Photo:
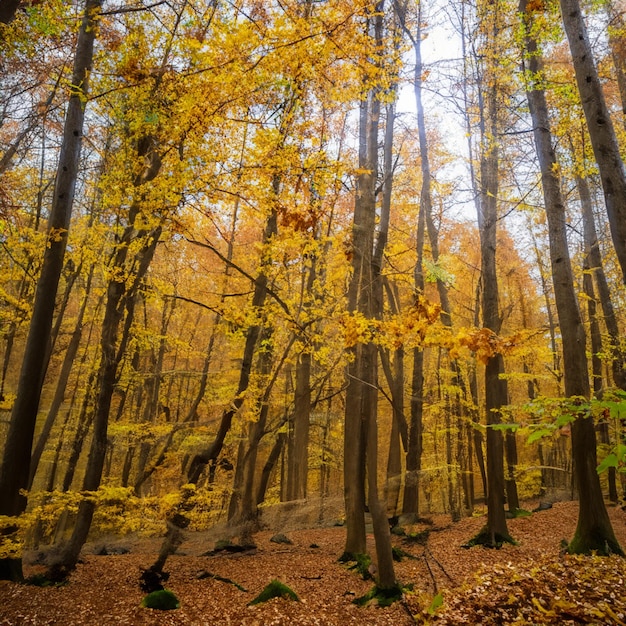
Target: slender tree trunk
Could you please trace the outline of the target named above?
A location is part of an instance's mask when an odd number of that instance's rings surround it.
[[[271,475],[284,448],[286,437],[285,433],[277,433],[273,446],[264,465],[260,475],[256,498],[256,504],[259,505],[264,502],[269,482]]]
[[[605,3],[609,19],[608,30],[611,55],[615,71],[620,98],[622,106],[623,122],[626,126],[626,39],[624,35],[625,24],[623,15],[620,11],[619,3],[609,0]]]
[[[497,85],[489,85],[486,95],[486,123],[483,134],[480,175],[480,208],[478,219],[481,244],[482,315],[484,327],[498,335],[501,325],[496,260],[498,180],[499,154],[498,146],[497,97]],[[503,463],[504,459],[503,440],[502,433],[497,427],[501,422],[501,408],[508,402],[507,383],[501,376],[504,372],[504,362],[501,354],[496,354],[488,358],[485,368],[485,403],[487,422],[486,444],[487,452],[488,506],[487,533],[492,544],[510,538],[507,526],[504,505],[505,483]]]
[[[378,566],[377,586],[383,590],[396,587],[389,528],[385,508],[379,496],[378,483],[378,436],[377,421],[378,375],[377,346],[370,340],[362,340],[356,347],[355,359],[349,370],[349,380],[346,397],[344,460],[344,480],[347,530],[345,554],[365,553],[363,469],[367,457],[368,505],[372,518]],[[349,311],[361,314],[367,319],[376,319],[382,316],[382,302],[381,275],[382,253],[386,244],[389,215],[383,206],[378,239],[375,246],[376,214],[376,178],[378,170],[378,133],[380,113],[379,92],[371,88],[360,108],[359,163],[361,170],[358,175],[352,235],[353,251],[353,274],[349,285],[348,300]],[[370,19],[374,41],[379,49],[382,45],[384,1],[379,1]]]
[[[80,456],[82,452],[85,439],[93,421],[93,412],[88,411],[93,398],[91,389],[96,379],[96,371],[93,369],[89,376],[86,390],[79,415],[77,427],[72,444],[70,454],[62,483],[62,492],[68,492],[72,484]]]
[[[595,158],[598,165],[612,238],[617,257],[622,270],[622,278],[626,283],[626,174],[615,132],[595,63],[587,30],[578,0],[560,0],[561,13],[572,56],[578,88]]]
[[[113,280],[109,283],[100,343],[101,355],[101,363],[98,375],[98,393],[94,410],[92,442],[82,487],[83,491],[96,491],[100,486],[107,450],[107,431],[112,398],[117,381],[119,364],[125,352],[130,333],[138,287],[147,271],[155,251],[162,230],[159,226],[152,231],[140,233],[145,239],[142,248],[137,255],[138,266],[131,286],[127,287],[125,283]],[[85,499],[80,503],[72,535],[60,554],[59,559],[52,565],[49,573],[53,580],[64,579],[75,568],[81,549],[87,538],[95,510],[95,500]],[[122,242],[116,253],[115,267],[124,269],[130,241],[135,235],[134,218],[132,218],[122,238]],[[122,334],[118,343],[118,335],[125,311],[127,311]]]
[[[388,354],[381,349],[378,350],[390,389],[392,406],[392,420],[387,461],[386,496],[386,509],[392,516],[396,515],[400,493],[401,481],[400,425],[404,422],[404,398],[403,351],[401,346],[394,350],[394,367],[392,372]],[[373,286],[373,301],[379,310],[373,313],[382,319],[385,286],[389,284],[382,275],[383,256],[388,237],[392,198],[393,166],[393,150],[395,115],[395,102],[391,102],[386,107],[385,130],[383,146],[383,180],[380,223],[373,260],[374,281]],[[388,288],[389,306],[392,311],[398,311],[399,307],[394,298],[392,290]]]
[[[41,432],[32,453],[31,462],[31,470],[29,478],[29,489],[31,488],[42,455],[64,399],[68,381],[80,346],[84,316],[90,295],[90,287],[94,268],[92,267],[87,281],[85,297],[81,306],[73,333],[67,348],[59,376],[54,396]]]
[[[222,414],[216,435],[210,446],[201,452],[195,455],[190,465],[187,478],[189,483],[197,484],[203,470],[209,462],[216,461],[222,449],[226,435],[230,430],[233,418],[244,402],[244,393],[248,389],[255,351],[261,330],[261,324],[255,324],[247,329],[243,355],[237,391],[229,406]],[[252,306],[254,310],[261,310],[265,303],[267,292],[267,277],[262,268],[255,280]],[[263,238],[263,244],[266,245],[277,232],[277,216],[276,211],[272,211],[266,223]],[[274,191],[276,195],[281,182],[277,177],[273,182]]]
[[[481,108],[481,132],[480,189],[478,219],[481,253],[481,279],[482,285],[481,300],[483,327],[495,334],[499,333],[501,324],[496,259],[496,248],[498,215],[499,159],[498,138],[499,134],[498,111],[498,82],[492,74],[495,68],[489,67],[484,81],[483,104]],[[497,428],[501,421],[501,407],[508,403],[507,382],[501,378],[504,368],[502,354],[496,354],[487,358],[485,369],[485,404],[487,423],[486,443],[488,491],[487,495],[488,513],[486,532],[488,540],[493,544],[503,540],[510,540],[505,516],[504,503],[505,484],[503,463],[504,459],[502,432]],[[495,45],[498,17],[494,15],[490,19],[488,39]]]
[[[363,352],[365,347],[361,342],[347,349],[352,354],[348,366],[348,379],[346,393],[344,431],[344,491],[346,527],[345,557],[366,553],[365,513],[365,468],[366,430],[362,413],[362,398],[366,387],[363,369]],[[368,161],[367,142],[366,135],[370,124],[369,101],[365,98],[360,105],[359,163],[361,170],[357,177],[357,186],[352,235],[352,273],[348,294],[348,312],[353,313],[363,309],[367,299],[364,293],[371,284],[371,259],[373,240],[375,207],[373,194],[368,191],[373,188],[374,165]]]
[[[296,378],[294,394],[293,441],[289,455],[287,496],[289,500],[303,499],[307,497],[308,459],[309,436],[311,405],[311,386],[310,382],[311,370],[311,353],[305,350],[298,357],[296,365]]]
[[[590,393],[584,330],[576,296],[567,242],[565,207],[561,195],[557,159],[552,143],[549,116],[544,91],[534,83],[542,77],[542,62],[536,41],[528,33],[525,40],[530,76],[535,77],[528,88],[527,95],[533,126],[533,133],[541,172],[543,192],[549,231],[551,264],[559,324],[563,341],[563,355],[565,392],[567,397],[589,399]],[[579,494],[579,514],[576,532],[568,548],[571,553],[589,553],[594,550],[601,554],[612,552],[624,554],[614,534],[604,502],[597,470],[595,425],[588,409],[581,405],[572,425],[572,450],[576,484]],[[521,0],[520,8],[526,19],[528,25],[532,24],[532,15],[526,12],[526,0]]]
[[[611,364],[614,384],[622,390],[626,390],[626,360],[621,348],[620,333],[615,312],[611,291],[604,270],[603,261],[598,239],[593,211],[593,205],[588,182],[585,178],[577,177],[577,185],[582,211],[585,252],[588,272],[594,277],[597,285],[599,300],[602,310],[604,321],[609,338],[612,359]]]
[[[97,32],[97,14],[101,6],[101,0],[87,0],[76,47],[69,100],[65,118],[64,131],[48,225],[48,238],[41,271],[38,281],[33,310],[15,402],[7,435],[0,473],[0,515],[17,516],[25,510],[26,498],[22,494],[29,481],[31,451],[44,376],[57,290],[63,266],[79,164],[85,110],[84,100],[88,92],[88,79],[92,64],[94,43]],[[6,558],[0,560],[0,579],[20,580],[22,576],[21,558]],[[3,6],[4,13],[0,18],[11,19],[16,7]]]

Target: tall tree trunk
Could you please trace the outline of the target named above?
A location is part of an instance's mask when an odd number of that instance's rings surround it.
[[[365,552],[363,472],[365,457],[367,461],[368,504],[372,519],[378,565],[377,586],[383,590],[396,587],[389,528],[385,507],[380,499],[378,487],[378,435],[377,422],[378,374],[377,347],[371,340],[363,339],[356,347],[354,363],[349,367],[349,380],[346,396],[344,459],[344,479],[347,531],[345,553],[356,554]],[[378,240],[375,247],[376,213],[376,179],[378,171],[378,133],[380,113],[380,102],[378,89],[370,89],[361,106],[359,140],[359,165],[361,170],[358,174],[352,234],[353,252],[353,270],[348,293],[348,304],[350,313],[357,312],[370,320],[382,317],[382,291],[380,287],[382,255],[386,243],[389,215],[382,212]],[[382,47],[384,1],[379,1],[368,19],[373,29],[373,38],[378,50]]]
[[[605,4],[609,20],[608,28],[609,42],[613,64],[615,69],[616,76],[619,93],[622,106],[623,122],[626,126],[626,41],[624,34],[625,23],[623,14],[620,12],[621,8],[618,3],[613,0],[608,0]]]
[[[403,351],[401,346],[394,350],[394,359],[392,372],[389,356],[382,348],[378,350],[391,393],[392,421],[387,459],[386,496],[386,510],[392,516],[396,515],[399,499],[401,483],[401,461],[400,438],[401,426],[404,422],[404,384]],[[373,300],[379,310],[373,314],[382,317],[385,288],[388,284],[382,274],[383,256],[388,237],[392,198],[393,164],[393,150],[395,115],[395,101],[386,105],[385,131],[383,146],[383,181],[379,228],[373,260],[374,277],[373,290]],[[400,309],[390,286],[387,290],[390,310],[396,312]],[[406,447],[406,435],[404,439]]]
[[[257,343],[262,327],[260,323],[248,327],[246,337],[237,391],[229,405],[222,414],[216,436],[209,447],[195,455],[189,467],[187,475],[189,483],[197,484],[204,469],[210,462],[216,461],[223,447],[224,441],[231,427],[233,418],[244,402],[244,393],[248,389]],[[262,309],[265,303],[267,294],[267,279],[263,265],[254,282],[254,289],[252,301],[252,308],[258,311]],[[263,245],[267,245],[277,232],[277,214],[274,209],[270,214],[266,223],[263,238]],[[277,178],[273,181],[274,193],[277,194],[281,182]]]
[[[577,187],[582,209],[584,241],[588,270],[594,277],[597,285],[599,300],[602,310],[604,321],[609,338],[611,357],[611,366],[614,384],[621,389],[626,391],[626,359],[621,348],[620,334],[612,296],[604,269],[603,261],[598,239],[593,211],[593,205],[588,182],[584,177],[577,177]]]
[[[259,505],[264,502],[265,499],[270,477],[284,448],[286,437],[285,433],[279,432],[276,436],[275,441],[261,472],[256,497],[256,504]]]
[[[75,52],[70,94],[65,120],[63,137],[48,225],[48,238],[41,271],[38,281],[33,310],[15,402],[7,435],[0,473],[0,514],[13,517],[22,513],[27,505],[22,491],[28,487],[32,443],[45,371],[46,359],[57,292],[64,261],[80,156],[85,109],[84,102],[88,92],[88,79],[92,64],[94,43],[97,32],[97,14],[102,4],[101,0],[86,0]],[[0,579],[20,580],[22,576],[21,557],[0,559]]]
[[[83,491],[96,491],[100,486],[107,450],[107,431],[112,398],[118,378],[118,367],[125,353],[130,334],[138,288],[148,270],[163,228],[159,226],[149,232],[139,231],[139,237],[145,239],[136,257],[137,264],[131,285],[114,280],[110,281],[107,290],[107,298],[100,342],[101,362],[97,378],[98,392],[94,409],[92,442],[82,487]],[[54,580],[64,579],[75,568],[81,549],[87,538],[95,510],[95,500],[85,499],[80,503],[73,532],[58,558],[50,568],[50,577]],[[138,212],[135,206],[134,216],[130,219],[115,256],[115,267],[124,272],[130,242],[138,235],[134,223]],[[118,334],[123,320],[125,324],[118,342]],[[153,179],[159,170],[155,168]]]
[[[543,89],[537,86],[542,79],[542,61],[536,40],[527,33],[525,40],[527,55],[527,65],[533,78],[527,89],[528,104],[533,124],[533,134],[540,166],[543,191],[550,238],[550,256],[559,324],[562,336],[565,391],[567,397],[589,399],[590,393],[584,330],[577,301],[567,242],[565,207],[561,194],[558,173],[558,164],[553,146],[547,105]],[[572,427],[572,450],[576,483],[579,494],[579,512],[577,529],[568,549],[572,553],[589,553],[594,550],[601,554],[612,552],[624,554],[615,536],[604,502],[597,470],[596,439],[594,424],[589,409],[582,406],[574,416]],[[527,26],[532,25],[532,14],[526,11],[526,0],[521,0],[520,8],[527,21]]]
[[[595,63],[587,30],[578,0],[560,0],[561,13],[572,56],[578,88],[595,158],[597,163],[604,193],[605,202],[613,243],[622,272],[623,281],[626,282],[626,174],[615,132]]]
[[[86,291],[71,338],[66,351],[56,387],[55,393],[44,424],[31,456],[31,468],[28,487],[30,491],[42,455],[64,399],[67,385],[81,341],[84,316],[90,295],[90,287],[93,275],[94,267],[93,265],[87,281]]]
[[[483,327],[495,334],[499,333],[501,324],[496,263],[496,249],[498,216],[497,209],[499,180],[498,117],[498,90],[497,81],[486,78],[485,106],[483,127],[480,166],[480,207],[478,218],[480,236],[482,296],[481,300]],[[501,353],[488,357],[485,367],[485,405],[487,421],[486,443],[487,453],[488,504],[487,535],[492,545],[504,539],[510,540],[504,508],[505,483],[503,463],[504,457],[502,432],[497,427],[501,422],[501,408],[508,402],[507,383],[501,376],[504,372],[504,362]],[[495,22],[489,28],[496,29]],[[496,37],[491,32],[489,37]]]
[[[362,398],[366,387],[363,369],[365,344],[358,342],[347,350],[351,355],[347,368],[347,382],[344,427],[344,492],[346,524],[345,556],[363,554],[366,550],[365,518],[365,470],[366,430],[362,413]],[[356,181],[356,197],[352,231],[352,273],[348,293],[348,310],[351,314],[366,309],[371,283],[371,258],[373,245],[375,206],[374,188],[375,166],[368,158],[367,132],[377,135],[378,118],[373,122],[370,118],[370,96],[362,100],[360,105],[359,158],[360,171]]]
[[[303,499],[307,497],[309,432],[311,408],[311,353],[305,349],[298,357],[296,365],[294,400],[293,431],[293,443],[289,450],[287,498],[291,500]]]

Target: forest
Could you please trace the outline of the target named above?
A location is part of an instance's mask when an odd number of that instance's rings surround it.
[[[70,623],[51,616],[54,604],[94,595],[81,587],[89,576],[133,589],[133,615],[111,613],[112,623],[155,623],[136,607],[180,608],[178,624],[216,623],[226,606],[242,605],[227,623],[445,623],[626,624],[623,578],[626,574],[626,166],[626,3],[617,0],[0,0],[0,593],[10,599],[0,623]],[[185,613],[184,591],[200,595],[191,569],[223,567],[223,574],[207,573],[219,607]],[[294,610],[293,571],[300,565],[301,586],[322,580],[330,604]],[[253,582],[267,582],[273,610],[237,599]],[[457,601],[441,588],[459,588],[483,565],[479,586]],[[93,608],[71,623],[99,623],[106,608]],[[535,595],[541,579],[551,593]],[[172,606],[152,606],[153,595]]]

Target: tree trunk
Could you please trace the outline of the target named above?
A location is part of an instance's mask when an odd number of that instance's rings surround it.
[[[261,324],[255,324],[247,329],[244,349],[237,391],[229,406],[222,414],[219,427],[214,440],[208,448],[194,456],[189,468],[187,477],[189,483],[197,484],[201,474],[208,463],[216,461],[222,449],[226,435],[230,430],[233,418],[244,402],[244,392],[248,389],[255,351],[261,330]],[[267,278],[262,267],[254,283],[254,291],[252,301],[252,307],[256,310],[261,310],[265,303],[267,292]],[[276,211],[272,211],[266,223],[263,238],[263,243],[265,246],[277,232],[277,216]],[[273,183],[276,194],[280,183],[277,177]]]
[[[283,450],[286,438],[285,433],[279,432],[276,436],[274,444],[263,467],[259,480],[256,498],[256,504],[259,505],[263,503],[265,499],[270,477]]]
[[[365,484],[366,416],[362,415],[362,400],[366,387],[363,369],[365,345],[359,342],[348,349],[352,356],[348,363],[344,429],[344,492],[346,524],[345,556],[366,553],[365,519]],[[369,309],[368,302],[371,289],[371,258],[373,246],[375,205],[374,188],[375,168],[368,158],[368,133],[377,136],[378,118],[371,120],[369,111],[371,95],[362,101],[360,106],[359,165],[361,170],[356,179],[356,197],[352,231],[352,272],[348,293],[348,312],[353,313]]]
[[[365,552],[363,468],[367,457],[368,506],[372,517],[378,567],[377,586],[382,589],[396,588],[389,528],[385,507],[380,499],[378,489],[378,440],[377,419],[378,375],[377,346],[369,339],[362,339],[356,346],[355,359],[349,368],[349,382],[346,394],[344,460],[344,478],[347,532],[345,553],[354,555]],[[359,138],[359,166],[352,234],[353,252],[353,270],[348,293],[348,304],[350,313],[357,312],[369,320],[380,319],[382,312],[381,266],[383,250],[386,244],[389,217],[387,207],[382,207],[378,240],[375,247],[376,213],[376,180],[378,169],[378,133],[380,113],[380,102],[378,89],[370,89],[361,106]],[[382,45],[384,1],[379,1],[370,17],[374,40],[378,48]],[[393,114],[387,122],[393,124]],[[391,184],[391,180],[385,180],[385,185]],[[394,129],[388,127],[389,134]]]
[[[87,0],[76,47],[69,100],[65,118],[64,131],[48,225],[48,238],[41,271],[38,281],[33,310],[15,402],[7,435],[0,473],[0,515],[17,516],[24,511],[27,498],[21,494],[27,488],[30,474],[30,459],[36,421],[42,389],[56,296],[64,261],[80,156],[85,108],[84,100],[88,92],[88,79],[92,64],[94,43],[97,32],[96,16],[102,4],[101,0]],[[0,579],[18,580],[22,578],[21,558],[16,558],[0,559]],[[11,19],[16,7],[8,7],[5,1],[3,8],[5,12],[1,17]]]
[[[622,270],[622,278],[626,283],[626,174],[615,132],[594,60],[593,54],[586,27],[578,0],[560,0],[561,13],[572,56],[578,88],[595,158],[598,165],[612,238],[617,257]]]
[[[92,266],[85,289],[86,293],[78,315],[74,330],[66,351],[57,383],[56,390],[43,427],[31,456],[31,466],[28,489],[31,489],[40,460],[62,404],[65,398],[66,388],[79,347],[82,336],[82,327],[87,304],[90,296],[90,288],[94,270]]]
[[[481,281],[482,285],[481,300],[483,327],[495,334],[499,333],[501,324],[496,261],[498,185],[499,181],[498,118],[498,83],[492,78],[484,80],[488,85],[485,95],[486,102],[481,111],[481,128],[480,189],[478,219],[481,254]],[[485,369],[485,405],[487,424],[486,442],[488,491],[487,495],[488,513],[486,532],[487,540],[492,544],[505,540],[510,540],[504,508],[504,495],[505,491],[503,438],[502,433],[497,427],[501,422],[501,407],[508,402],[507,383],[500,375],[505,372],[502,354],[496,354],[487,358]],[[497,27],[493,24],[488,27],[495,31]],[[488,37],[496,38],[492,31]]]
[[[527,97],[533,125],[534,139],[541,171],[541,177],[549,231],[551,264],[558,317],[562,337],[565,391],[566,395],[582,406],[576,413],[572,427],[572,450],[576,484],[579,494],[579,513],[577,529],[568,549],[570,553],[589,553],[594,550],[601,554],[612,552],[624,554],[615,537],[603,498],[597,468],[595,427],[589,409],[581,405],[585,399],[589,399],[590,393],[584,330],[577,301],[567,242],[565,207],[561,195],[556,155],[552,145],[549,115],[544,92],[534,81],[542,78],[542,62],[536,41],[528,33],[525,39],[530,75],[535,78],[527,88]],[[521,0],[520,9],[527,19],[527,25],[532,24],[532,15],[526,12],[526,1]]]
[[[151,232],[140,232],[139,236],[144,237],[144,243],[136,257],[138,266],[131,285],[113,280],[109,283],[100,343],[101,355],[101,363],[98,374],[98,393],[94,409],[93,434],[90,451],[82,487],[83,491],[96,491],[100,486],[107,450],[107,435],[110,407],[118,376],[118,367],[125,352],[130,333],[138,287],[148,269],[161,234],[162,227],[158,226]],[[52,580],[64,579],[75,568],[81,549],[87,538],[95,510],[95,501],[91,499],[84,499],[80,503],[72,535],[62,551],[57,561],[51,565],[50,576]],[[130,241],[136,236],[134,215],[130,220],[116,254],[115,267],[124,270]],[[118,334],[122,320],[124,327],[118,343]],[[125,310],[127,315],[123,321]],[[157,169],[153,177],[157,175]]]
[[[612,0],[608,0],[605,4],[609,19],[608,30],[611,55],[615,71],[622,107],[623,122],[626,126],[626,43],[624,34],[625,23],[619,5]]]
[[[496,260],[498,179],[499,155],[498,147],[497,96],[497,85],[490,85],[486,96],[487,110],[482,113],[486,116],[486,125],[483,131],[483,140],[480,173],[480,209],[478,217],[481,251],[482,311],[483,327],[498,335],[501,325]],[[485,367],[485,403],[487,422],[487,432],[486,437],[488,493],[487,492],[488,514],[486,531],[490,542],[495,545],[499,541],[510,539],[505,516],[504,501],[505,488],[503,439],[501,430],[496,427],[501,423],[501,408],[508,403],[507,382],[501,376],[504,372],[504,362],[501,353],[488,357]]]
[[[19,7],[21,0],[2,0],[0,3],[0,23],[8,24],[11,20],[12,21]]]
[[[581,177],[577,177],[577,187],[581,204],[583,221],[584,241],[587,266],[587,271],[594,277],[596,282],[605,325],[609,336],[611,357],[612,355],[611,366],[614,384],[621,389],[626,391],[626,360],[621,348],[620,333],[614,308],[612,296],[604,270],[604,266],[596,229],[591,194],[587,180]]]

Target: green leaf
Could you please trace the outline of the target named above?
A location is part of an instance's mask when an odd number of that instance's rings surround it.
[[[555,423],[557,427],[562,427],[568,424],[570,424],[575,420],[575,416],[570,413],[566,413],[560,415],[556,418]]]
[[[527,440],[527,444],[531,444],[543,438],[552,434],[553,430],[548,428],[543,428],[533,431],[529,436]]]
[[[443,605],[443,597],[441,593],[437,593],[439,594],[435,595],[430,605],[427,610],[430,615],[434,615],[439,608]]]
[[[603,461],[599,464],[597,468],[597,472],[600,473],[604,471],[610,467],[618,467],[618,459],[616,454],[612,453],[607,455]]]
[[[490,428],[497,431],[505,431],[510,430],[514,432],[519,429],[519,424],[511,423],[502,423],[500,424],[495,424],[489,425],[489,429]]]

